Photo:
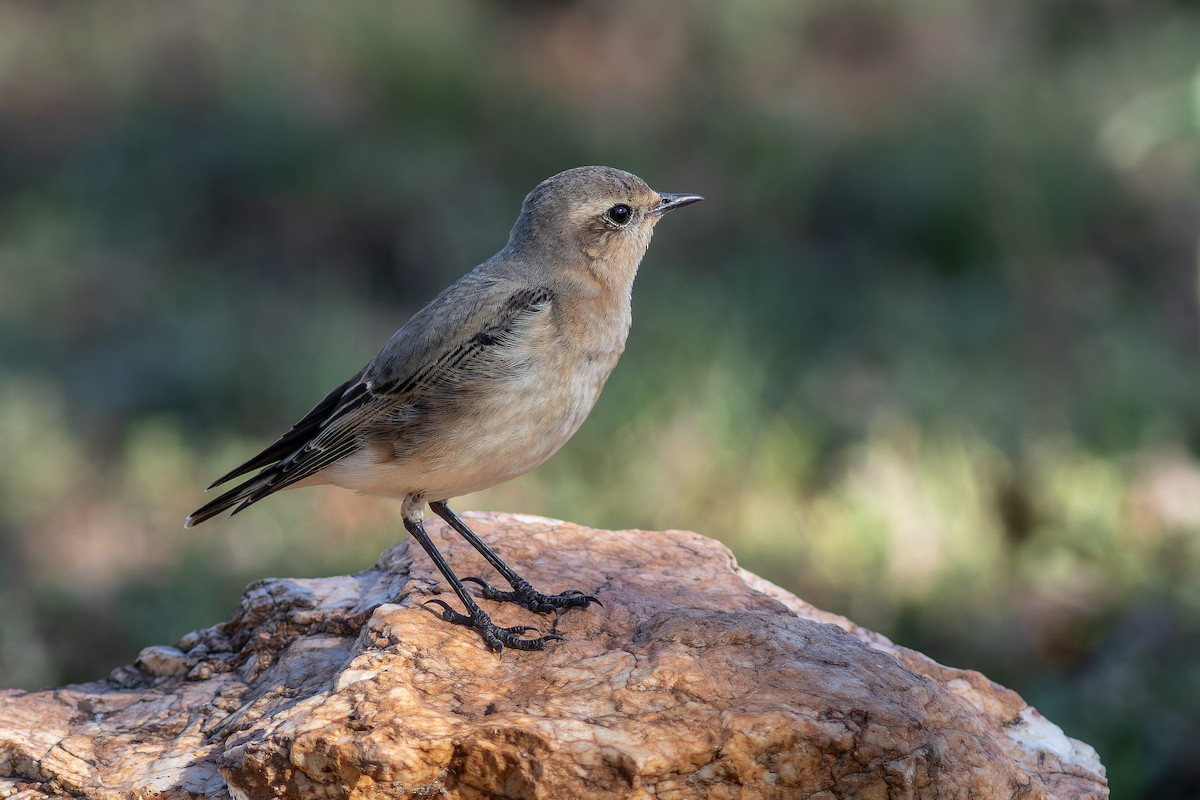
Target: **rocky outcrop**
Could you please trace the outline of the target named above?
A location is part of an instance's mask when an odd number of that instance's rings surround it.
[[[151,647],[107,680],[37,692],[0,694],[0,797],[175,798],[899,798],[1107,798],[1103,769],[1093,749],[1068,737],[1012,692],[974,672],[952,669],[816,608],[736,566],[727,548],[691,532],[598,531],[540,517],[468,515],[474,529],[540,589],[581,588],[599,595],[605,606],[571,611],[556,621],[564,640],[541,652],[490,653],[472,630],[446,624],[420,604],[446,588],[427,558],[411,540],[386,552],[377,566],[358,575],[311,580],[272,579],[251,584],[232,620],[186,636],[172,647]],[[447,528],[428,526],[459,574],[481,574],[486,565]],[[553,623],[518,607],[481,601],[501,625]]]

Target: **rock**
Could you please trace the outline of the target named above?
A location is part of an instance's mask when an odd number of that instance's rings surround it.
[[[1107,798],[1103,768],[1091,747],[1069,738],[1016,695],[975,672],[951,669],[806,603],[741,568],[722,545],[690,532],[601,531],[534,517],[471,514],[474,529],[536,586],[556,591],[577,587],[598,594],[606,605],[568,612],[556,624],[566,639],[539,653],[488,652],[476,632],[439,621],[421,602],[448,589],[412,540],[385,552],[377,566],[358,575],[312,580],[262,580],[248,587],[232,620],[186,636],[172,648],[153,647],[103,681],[32,693],[0,692],[0,797],[173,798],[932,798]],[[442,525],[428,527],[460,575],[479,574],[486,564]],[[500,624],[551,624],[521,608],[482,602]]]

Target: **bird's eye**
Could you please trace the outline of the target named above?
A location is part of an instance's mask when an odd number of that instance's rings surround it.
[[[618,226],[622,226],[628,223],[632,216],[632,211],[628,205],[623,204],[619,204],[612,207],[605,213],[605,217],[611,222]]]

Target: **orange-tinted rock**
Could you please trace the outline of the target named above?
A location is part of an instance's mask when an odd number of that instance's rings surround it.
[[[108,680],[43,692],[0,694],[0,797],[327,798],[841,798],[1107,798],[1103,769],[1091,747],[1070,739],[1012,692],[973,672],[951,669],[810,605],[741,569],[722,545],[690,532],[598,531],[539,518],[493,514],[468,516],[477,533],[542,590],[582,589],[599,595],[605,605],[566,613],[556,627],[567,638],[542,652],[491,654],[472,630],[446,624],[419,604],[434,592],[454,601],[427,558],[412,541],[387,551],[378,566],[358,575],[312,580],[267,580],[249,586],[235,618],[166,647],[151,648]],[[481,559],[446,528],[429,527],[460,575],[488,574]],[[553,621],[517,607],[481,601],[499,624],[549,624]]]

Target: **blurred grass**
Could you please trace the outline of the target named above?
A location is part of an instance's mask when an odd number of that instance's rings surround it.
[[[541,178],[578,163],[609,163],[636,171],[664,190],[698,191],[710,199],[661,229],[639,279],[630,347],[594,413],[571,444],[535,473],[457,504],[557,516],[601,527],[688,528],[725,540],[749,569],[947,663],[976,668],[1016,689],[1070,733],[1098,747],[1118,797],[1193,797],[1200,789],[1200,374],[1197,370],[1197,223],[1200,213],[1200,13],[1189,3],[925,2],[494,4],[457,0],[413,5],[153,6],[119,20],[86,4],[11,5],[0,9],[0,450],[0,684],[27,687],[94,678],[138,651],[228,615],[244,582],[269,574],[314,575],[360,570],[402,535],[393,504],[334,490],[301,491],[192,532],[179,527],[210,479],[265,443],[366,360],[411,311],[502,243],[523,194]]]

